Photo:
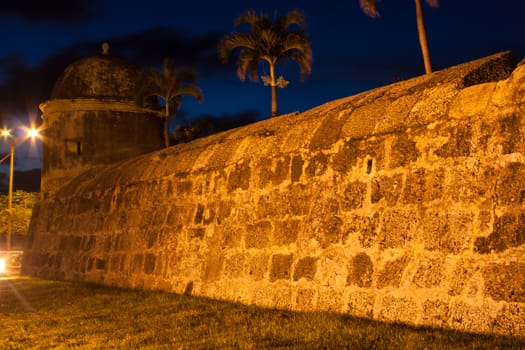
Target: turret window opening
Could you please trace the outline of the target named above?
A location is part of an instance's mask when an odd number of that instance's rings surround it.
[[[82,139],[69,139],[67,140],[66,141],[66,151],[67,155],[72,156],[81,156],[83,153],[83,144]]]

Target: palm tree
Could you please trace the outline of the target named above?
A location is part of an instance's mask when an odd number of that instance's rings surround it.
[[[426,74],[430,74],[432,71],[430,57],[427,40],[422,7],[421,0],[415,0],[416,12],[417,25],[418,29],[419,40],[422,52]],[[360,5],[364,13],[369,16],[375,18],[379,16],[377,9],[377,0],[359,0]],[[439,0],[425,0],[429,5],[435,8],[439,5]]]
[[[275,64],[282,59],[291,59],[297,62],[300,68],[301,80],[303,80],[311,73],[312,51],[307,32],[305,30],[305,17],[299,10],[293,10],[272,22],[267,15],[262,13],[258,14],[253,10],[248,10],[234,21],[236,25],[250,24],[250,31],[241,33],[235,32],[223,37],[218,46],[218,56],[222,62],[227,63],[231,54],[235,52],[237,59],[237,74],[240,80],[244,80],[247,74],[251,81],[258,81],[257,70],[260,62],[266,62],[269,67],[269,76],[262,76],[263,84],[270,85],[272,98],[271,113],[272,117],[278,115],[277,87],[284,88],[290,83],[282,77],[275,78]]]
[[[203,99],[202,91],[195,85],[197,79],[197,75],[195,71],[188,69],[176,69],[173,59],[165,59],[162,68],[161,72],[153,70],[145,72],[142,78],[143,87],[139,93],[137,100],[139,104],[144,104],[148,97],[158,97],[162,99],[165,105],[163,117],[165,118],[164,127],[164,133],[165,147],[170,147],[170,139],[169,128],[170,120],[176,116],[177,111],[182,99],[183,95],[189,95],[195,97],[201,103]]]

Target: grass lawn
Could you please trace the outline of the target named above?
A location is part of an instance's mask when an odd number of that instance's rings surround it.
[[[304,313],[266,309],[168,293],[115,289],[89,284],[62,282],[35,279],[24,277],[0,278],[0,349],[64,349],[68,348],[87,349],[259,349],[263,348],[302,349],[525,349],[525,339],[465,333],[387,324],[329,313]]]

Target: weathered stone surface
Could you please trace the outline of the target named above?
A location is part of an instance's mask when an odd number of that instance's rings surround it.
[[[276,221],[274,224],[275,226],[273,234],[273,239],[272,243],[275,245],[287,245],[293,243],[297,240],[298,233],[300,230],[301,220],[285,220],[283,221]]]
[[[319,154],[309,160],[305,170],[305,174],[311,177],[314,177],[323,175],[327,168],[328,164],[328,156],[323,154]]]
[[[349,184],[346,188],[343,195],[341,202],[343,210],[349,211],[350,210],[360,208],[363,204],[366,197],[367,189],[367,185],[363,182],[357,181]]]
[[[384,198],[387,205],[392,206],[396,205],[397,201],[400,196],[402,187],[402,175],[397,173],[394,177],[386,176],[382,176],[374,178],[372,182],[371,203],[376,203],[380,201]]]
[[[388,295],[381,298],[380,299],[378,311],[379,315],[378,316],[379,320],[390,322],[408,322],[408,320],[414,319],[418,312],[418,308],[417,301],[410,296],[397,297]]]
[[[450,317],[450,311],[447,303],[440,300],[425,300],[423,303],[422,319],[421,320],[422,323],[433,327],[446,327],[448,321]]]
[[[413,239],[415,231],[420,219],[416,211],[397,210],[389,210],[384,212],[382,219],[379,244],[383,248],[398,248],[402,247]]]
[[[413,279],[413,283],[418,287],[423,288],[428,288],[437,287],[442,281],[444,277],[444,262],[442,258],[436,258],[432,259],[423,259],[418,261],[418,267]]]
[[[236,166],[229,174],[228,177],[228,183],[227,187],[229,193],[239,188],[243,190],[247,190],[249,188],[249,184],[251,172],[250,167],[246,164]]]
[[[296,300],[296,304],[299,310],[310,310],[313,308],[314,304],[315,290],[313,289],[300,289],[297,291]]]
[[[402,134],[397,136],[395,140],[391,146],[389,167],[392,168],[402,167],[407,166],[411,162],[415,161],[420,155],[420,153],[416,146],[416,142],[410,139],[406,134]]]
[[[359,147],[360,141],[358,140],[352,139],[345,142],[342,148],[336,153],[332,157],[331,163],[330,164],[333,168],[335,170],[342,173],[346,173],[357,161],[357,159],[361,153]]]
[[[262,253],[250,257],[248,272],[248,275],[252,277],[256,281],[262,280],[265,276],[266,271],[268,270],[268,265],[269,257],[266,253]]]
[[[309,148],[313,150],[319,149],[330,148],[335,142],[339,140],[344,121],[339,119],[329,117],[325,118],[317,130],[310,141]]]
[[[290,156],[286,156],[278,159],[264,159],[259,168],[261,183],[262,187],[263,186],[271,182],[274,185],[279,185],[284,181],[290,178]]]
[[[449,130],[448,141],[433,153],[440,157],[464,157],[470,155],[471,149],[471,145],[472,131],[470,125],[463,125],[450,129]]]
[[[389,286],[396,287],[400,287],[401,279],[410,259],[406,256],[393,260],[389,261],[385,263],[383,268],[379,271],[376,284],[377,288],[381,289]]]
[[[468,213],[449,213],[438,211],[427,211],[422,220],[423,237],[426,250],[439,251],[446,253],[450,253],[457,254],[464,250],[468,249],[473,228],[473,215]]]
[[[354,292],[349,296],[348,303],[348,312],[353,315],[359,317],[373,318],[375,295],[367,290],[360,290]]]
[[[525,303],[525,263],[512,262],[509,264],[491,264],[484,268],[482,272],[485,282],[486,293],[493,299],[497,301],[518,302]]]
[[[315,238],[323,248],[325,248],[331,245],[342,241],[342,219],[335,215],[331,215],[326,217],[313,220],[310,223],[313,234]]]
[[[147,254],[145,255],[144,264],[144,273],[148,274],[152,274],[155,271],[156,257],[154,254]]]
[[[525,317],[525,310],[522,303],[510,303],[504,306],[503,306],[495,320],[496,328],[502,330],[506,334],[513,335],[517,335],[525,333],[525,326],[522,321]]]
[[[298,281],[299,279],[304,278],[308,280],[314,280],[317,269],[317,258],[311,257],[305,257],[298,261],[294,271],[293,278],[294,281]]]
[[[525,244],[525,214],[521,214],[517,217],[511,213],[505,214],[495,220],[492,233],[486,237],[478,237],[475,242],[475,251],[483,254],[487,254],[493,252],[501,252],[513,247],[516,247]]]
[[[443,190],[444,169],[439,169],[430,171],[420,168],[410,173],[406,179],[405,190],[403,196],[403,202],[406,204],[415,204],[438,199],[442,196]]]
[[[525,165],[521,162],[512,162],[502,169],[498,171],[498,180],[496,190],[498,194],[497,200],[498,204],[505,205],[512,205],[523,204],[525,200]]]
[[[271,235],[272,227],[270,221],[261,221],[256,223],[248,225],[245,230],[246,234],[245,242],[246,248],[263,248],[270,244],[271,239]]]
[[[214,281],[220,279],[222,270],[224,263],[224,256],[221,254],[213,254],[208,257],[206,262],[205,269],[203,275],[203,280]]]
[[[369,256],[365,253],[360,253],[353,257],[349,269],[350,271],[347,278],[347,284],[349,285],[353,284],[359,287],[366,288],[372,286],[372,277],[374,270],[373,263]]]
[[[357,216],[353,215],[345,222],[346,224],[343,234],[343,241],[351,238],[355,235],[358,234],[358,239],[361,244],[363,248],[370,248],[375,242],[378,234],[377,229],[379,225],[380,217],[379,213],[377,212],[370,216]]]
[[[272,256],[271,264],[270,277],[270,281],[275,281],[281,279],[288,280],[291,276],[291,267],[293,260],[293,254],[285,255],[281,254],[277,254]]]
[[[292,182],[296,182],[300,181],[302,173],[303,173],[303,167],[304,161],[301,156],[295,156],[292,158],[291,165],[291,180]]]

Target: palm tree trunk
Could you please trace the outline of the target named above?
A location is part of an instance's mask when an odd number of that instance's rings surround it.
[[[427,40],[422,7],[421,0],[415,0],[416,10],[417,23],[419,39],[423,57],[425,69],[426,74],[430,74],[432,71],[430,57]]]
[[[270,67],[271,97],[272,98],[271,105],[271,116],[273,117],[278,116],[278,111],[277,90],[277,84],[275,78],[275,72],[274,65],[271,61],[270,63]]]
[[[164,136],[165,146],[166,148],[170,146],[169,133],[169,123],[170,119],[169,110],[169,103],[170,102],[166,101],[165,110],[165,115],[164,132]]]

